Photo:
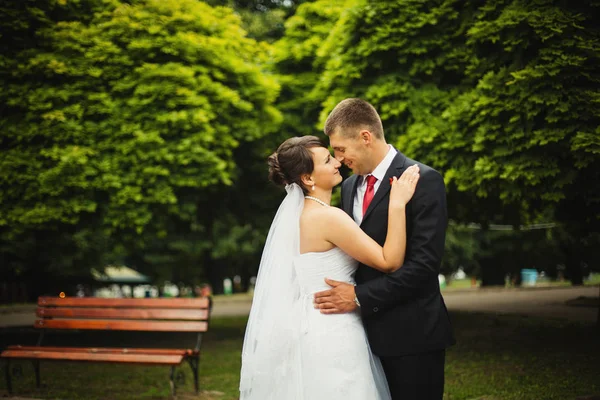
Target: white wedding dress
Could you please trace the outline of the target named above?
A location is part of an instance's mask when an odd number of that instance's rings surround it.
[[[304,194],[297,184],[286,185],[287,195],[280,206],[272,224],[264,247],[253,297],[253,302],[246,330],[242,354],[242,365],[240,377],[240,400],[391,400],[384,373],[378,358],[371,353],[359,312],[333,315],[321,314],[313,305],[313,296],[316,292],[329,289],[323,278],[353,283],[358,262],[338,248],[323,252],[299,253],[299,220],[304,204]]]
[[[325,252],[312,252],[299,255],[294,259],[294,265],[300,286],[301,299],[299,303],[301,319],[301,334],[299,339],[303,388],[303,399],[318,400],[386,400],[391,398],[383,370],[378,358],[371,353],[364,328],[358,312],[352,313],[328,315],[322,314],[313,305],[313,293],[331,288],[324,281],[325,277],[340,281],[354,283],[354,274],[358,265],[356,261],[337,247]]]

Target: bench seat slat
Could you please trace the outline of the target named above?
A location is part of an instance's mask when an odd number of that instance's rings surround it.
[[[114,307],[137,308],[153,308],[200,309],[209,307],[209,302],[208,298],[110,298],[82,297],[84,298],[70,297],[63,298],[55,297],[47,297],[43,296],[38,298],[38,306],[43,307],[51,306],[60,307]]]
[[[168,355],[192,355],[198,352],[190,349],[175,349],[153,348],[113,348],[91,347],[80,348],[76,347],[65,347],[43,346],[32,346],[10,345],[5,350],[24,351],[51,352],[57,352],[72,353],[76,352],[85,353],[101,353],[124,354],[145,354]]]
[[[150,320],[154,319],[175,320],[208,320],[208,309],[148,309],[116,308],[78,308],[62,307],[58,308],[44,307],[39,307],[36,312],[37,316],[43,318],[106,318],[129,319],[137,319]]]
[[[115,363],[126,363],[164,365],[179,365],[183,359],[184,355],[156,354],[126,354],[104,353],[77,352],[53,351],[21,350],[22,349],[15,350],[7,349],[2,353],[2,357],[10,358],[55,360],[78,361],[110,362]]]
[[[124,320],[109,320],[105,319],[101,320],[79,320],[75,319],[71,320],[67,320],[37,319],[34,325],[35,328],[50,329],[71,329],[94,330],[112,330],[135,331],[151,331],[174,332],[206,332],[208,328],[207,322],[199,321],[146,321]]]

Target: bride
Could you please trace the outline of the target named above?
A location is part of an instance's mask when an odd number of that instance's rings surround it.
[[[341,165],[330,153],[326,146],[315,135],[287,139],[269,158],[269,178],[277,184],[285,185],[287,195],[281,204],[271,226],[263,252],[243,347],[240,389],[240,400],[387,400],[391,398],[383,370],[377,357],[372,355],[359,313],[323,315],[312,304],[313,293],[328,289],[325,278],[354,283],[353,277],[359,262],[384,272],[392,272],[403,264],[406,246],[405,206],[412,197],[419,177],[418,166],[409,167],[399,178],[393,178],[390,193],[387,236],[383,248],[371,238],[342,210],[330,205],[332,189],[342,181],[339,169]]]

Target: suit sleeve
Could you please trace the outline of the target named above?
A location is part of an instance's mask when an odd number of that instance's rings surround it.
[[[383,310],[391,308],[400,303],[419,294],[425,288],[431,286],[432,279],[437,281],[444,249],[447,220],[446,198],[444,182],[440,174],[433,170],[423,171],[412,200],[410,215],[412,226],[411,233],[407,243],[407,253],[403,266],[394,272],[369,281],[356,287],[356,295],[361,305],[361,312],[364,318]]]

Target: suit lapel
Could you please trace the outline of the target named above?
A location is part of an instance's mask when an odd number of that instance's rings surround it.
[[[385,198],[386,198],[391,188],[389,181],[389,179],[395,176],[398,177],[400,176],[406,167],[405,165],[406,157],[402,153],[398,152],[394,158],[384,177],[371,202],[363,218],[361,225],[362,226],[372,212],[375,207]]]
[[[357,175],[354,175],[349,178],[349,182],[343,186],[344,192],[341,194],[344,198],[344,210],[350,217],[354,219],[353,213],[354,201],[355,196],[358,183],[359,180]]]

